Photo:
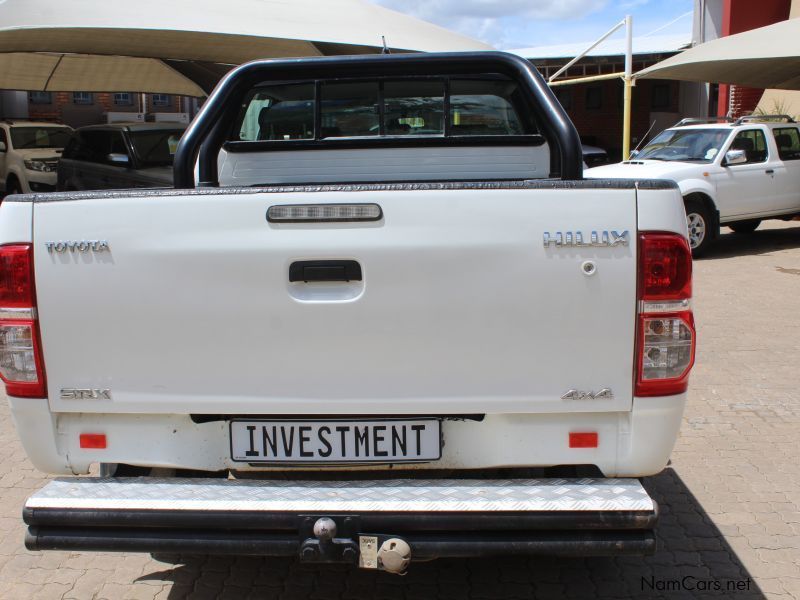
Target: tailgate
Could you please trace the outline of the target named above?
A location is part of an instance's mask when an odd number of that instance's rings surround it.
[[[631,408],[636,286],[636,246],[544,248],[543,232],[626,230],[636,239],[636,189],[534,188],[512,189],[416,189],[411,185],[322,192],[270,192],[254,190],[174,193],[136,192],[36,203],[34,217],[36,285],[51,408],[55,411],[86,412],[329,415],[528,413],[627,410]],[[384,217],[376,222],[275,224],[265,218],[271,205],[363,202],[380,204]],[[321,282],[289,281],[290,266],[297,261],[356,261],[363,272],[361,281]],[[71,249],[48,252],[46,242],[79,242],[105,239],[111,251]],[[613,392],[598,398],[561,399],[570,389],[596,393],[604,388]],[[596,272],[589,277],[581,267],[585,260],[596,261]]]

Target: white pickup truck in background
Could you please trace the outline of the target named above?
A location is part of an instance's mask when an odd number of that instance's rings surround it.
[[[719,234],[720,225],[728,226],[738,233],[753,233],[763,219],[792,219],[800,214],[800,130],[792,118],[784,115],[761,115],[722,122],[718,120],[685,119],[657,136],[631,160],[586,170],[584,176],[592,178],[654,178],[675,180],[684,198],[691,247],[695,256],[700,256],[709,249]]]
[[[696,340],[691,303],[691,260],[681,195],[672,181],[582,180],[581,147],[576,131],[536,70],[523,59],[500,53],[377,56],[257,61],[237,68],[221,82],[181,141],[175,160],[175,188],[10,196],[0,208],[0,368],[19,435],[32,462],[46,473],[65,474],[29,497],[24,508],[30,549],[294,555],[305,561],[342,562],[402,574],[411,560],[510,553],[579,555],[653,552],[656,506],[637,478],[655,474],[665,467],[679,430]],[[75,477],[99,464],[102,477]]]

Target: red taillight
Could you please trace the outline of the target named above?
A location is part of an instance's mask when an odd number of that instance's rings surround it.
[[[16,244],[12,245],[0,246],[0,308],[30,308],[34,306],[33,280],[31,254],[31,246],[27,244]]]
[[[36,308],[33,272],[32,249],[31,244],[13,244],[0,247],[0,375],[6,386],[6,392],[9,396],[46,398],[46,387]]]
[[[688,377],[694,362],[696,339],[696,333],[691,306],[692,274],[692,259],[688,243],[682,236],[672,233],[642,233],[639,238],[639,272],[635,396],[666,396],[685,392],[688,386]]]
[[[668,233],[642,233],[639,238],[639,259],[640,263],[639,292],[639,299],[643,301],[654,301],[690,299],[692,295],[692,267],[691,250],[686,240],[680,235]]]

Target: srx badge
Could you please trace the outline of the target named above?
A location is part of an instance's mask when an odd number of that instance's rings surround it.
[[[62,388],[60,391],[60,398],[66,400],[81,400],[104,399],[111,400],[111,394],[110,389],[89,389],[67,388]]]

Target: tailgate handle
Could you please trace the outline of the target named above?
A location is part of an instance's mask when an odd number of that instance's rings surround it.
[[[289,282],[337,282],[362,281],[362,272],[360,264],[353,260],[319,260],[317,261],[298,261],[291,263],[289,270]]]

